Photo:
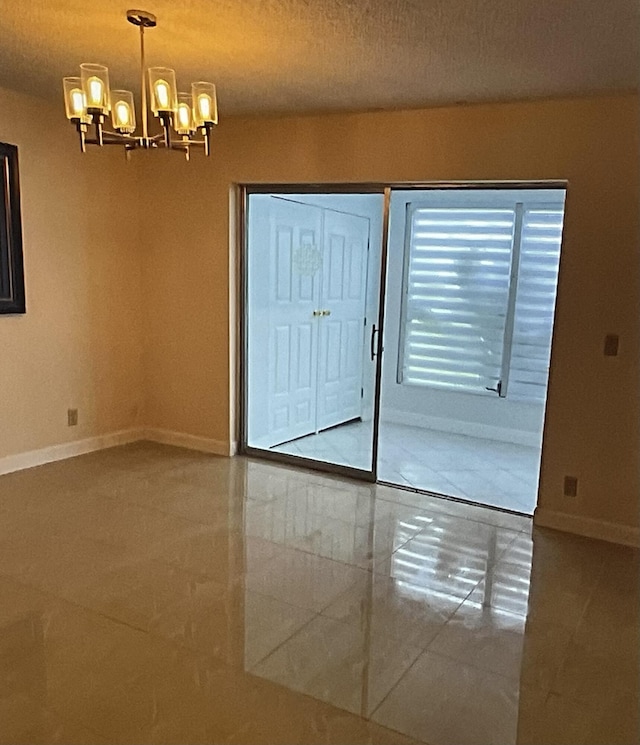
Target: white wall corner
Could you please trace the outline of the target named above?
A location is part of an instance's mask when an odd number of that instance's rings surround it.
[[[534,525],[538,527],[545,527],[618,544],[634,547],[640,547],[640,528],[586,517],[537,507],[534,513]]]
[[[34,467],[56,461],[62,460],[87,453],[120,445],[128,444],[143,439],[144,429],[128,429],[80,440],[55,445],[30,451],[7,456],[0,458],[0,475]]]

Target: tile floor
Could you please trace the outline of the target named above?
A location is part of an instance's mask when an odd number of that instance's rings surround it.
[[[640,556],[638,551],[534,528],[526,518],[382,486],[367,485],[241,458],[225,459],[141,442],[0,477],[0,743],[129,744],[162,743],[305,744],[552,745],[620,745],[638,742]]]
[[[476,503],[503,508],[532,515],[536,505],[540,455],[540,448],[525,446],[401,425],[382,422],[380,428],[378,472],[379,480],[399,485],[462,498]],[[275,451],[370,470],[372,429],[371,423],[356,422],[340,426],[272,448]]]

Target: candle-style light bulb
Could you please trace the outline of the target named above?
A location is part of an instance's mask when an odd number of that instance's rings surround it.
[[[178,109],[178,119],[177,123],[180,128],[189,128],[190,126],[191,113],[188,104],[180,103]]]
[[[77,117],[81,117],[83,115],[85,108],[85,99],[82,90],[77,88],[72,90],[70,94],[71,101],[71,107],[73,112]]]
[[[111,92],[112,104],[112,118],[113,126],[122,133],[130,134],[134,132],[136,127],[135,118],[135,108],[133,94],[131,91],[123,90],[114,90]]]
[[[156,116],[165,115],[176,111],[177,107],[177,90],[175,76],[175,71],[169,68],[156,67],[148,69],[149,81],[149,85],[151,96],[151,108]]]
[[[210,125],[217,124],[218,119],[216,93],[215,86],[211,83],[202,81],[192,83],[192,93],[193,113],[197,127],[210,127]]]
[[[116,119],[118,127],[125,127],[129,125],[130,121],[130,113],[128,105],[124,102],[121,101],[116,104]]]
[[[95,107],[101,105],[103,94],[103,85],[101,80],[94,76],[88,80],[88,96],[89,106]]]
[[[174,126],[177,133],[184,136],[189,135],[194,128],[191,104],[191,94],[182,92],[178,94],[178,105],[174,122]]]
[[[82,88],[82,83],[80,77],[64,77],[63,84],[65,107],[67,118],[73,121],[80,120],[84,121],[87,115],[86,108],[86,97]]]
[[[199,114],[200,118],[204,121],[209,121],[211,118],[211,112],[212,104],[211,97],[208,95],[203,93],[198,96],[198,106]]]
[[[82,87],[85,98],[86,108],[90,114],[107,114],[110,110],[110,92],[108,68],[102,65],[90,63],[83,63],[80,67],[81,71]]]
[[[155,84],[155,93],[159,111],[160,110],[170,110],[169,99],[169,87],[165,80],[158,80]]]

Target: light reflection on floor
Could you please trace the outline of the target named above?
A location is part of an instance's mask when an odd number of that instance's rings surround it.
[[[532,527],[529,519],[380,486],[371,486],[240,458],[226,459],[141,443],[0,477],[0,743],[426,743],[433,745],[508,743],[621,743],[638,742],[639,552]]]

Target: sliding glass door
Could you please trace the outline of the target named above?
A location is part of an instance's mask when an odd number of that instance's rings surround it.
[[[243,341],[244,406],[242,448],[244,452],[530,514],[536,500],[564,211],[564,184],[544,183],[513,185],[452,185],[379,186],[359,191],[247,188],[245,207]]]
[[[294,458],[360,476],[374,478],[374,412],[380,373],[376,352],[379,341],[380,278],[383,255],[384,194],[376,193],[247,192],[244,275],[244,361],[245,385],[244,448],[248,453],[254,451],[281,459]]]

